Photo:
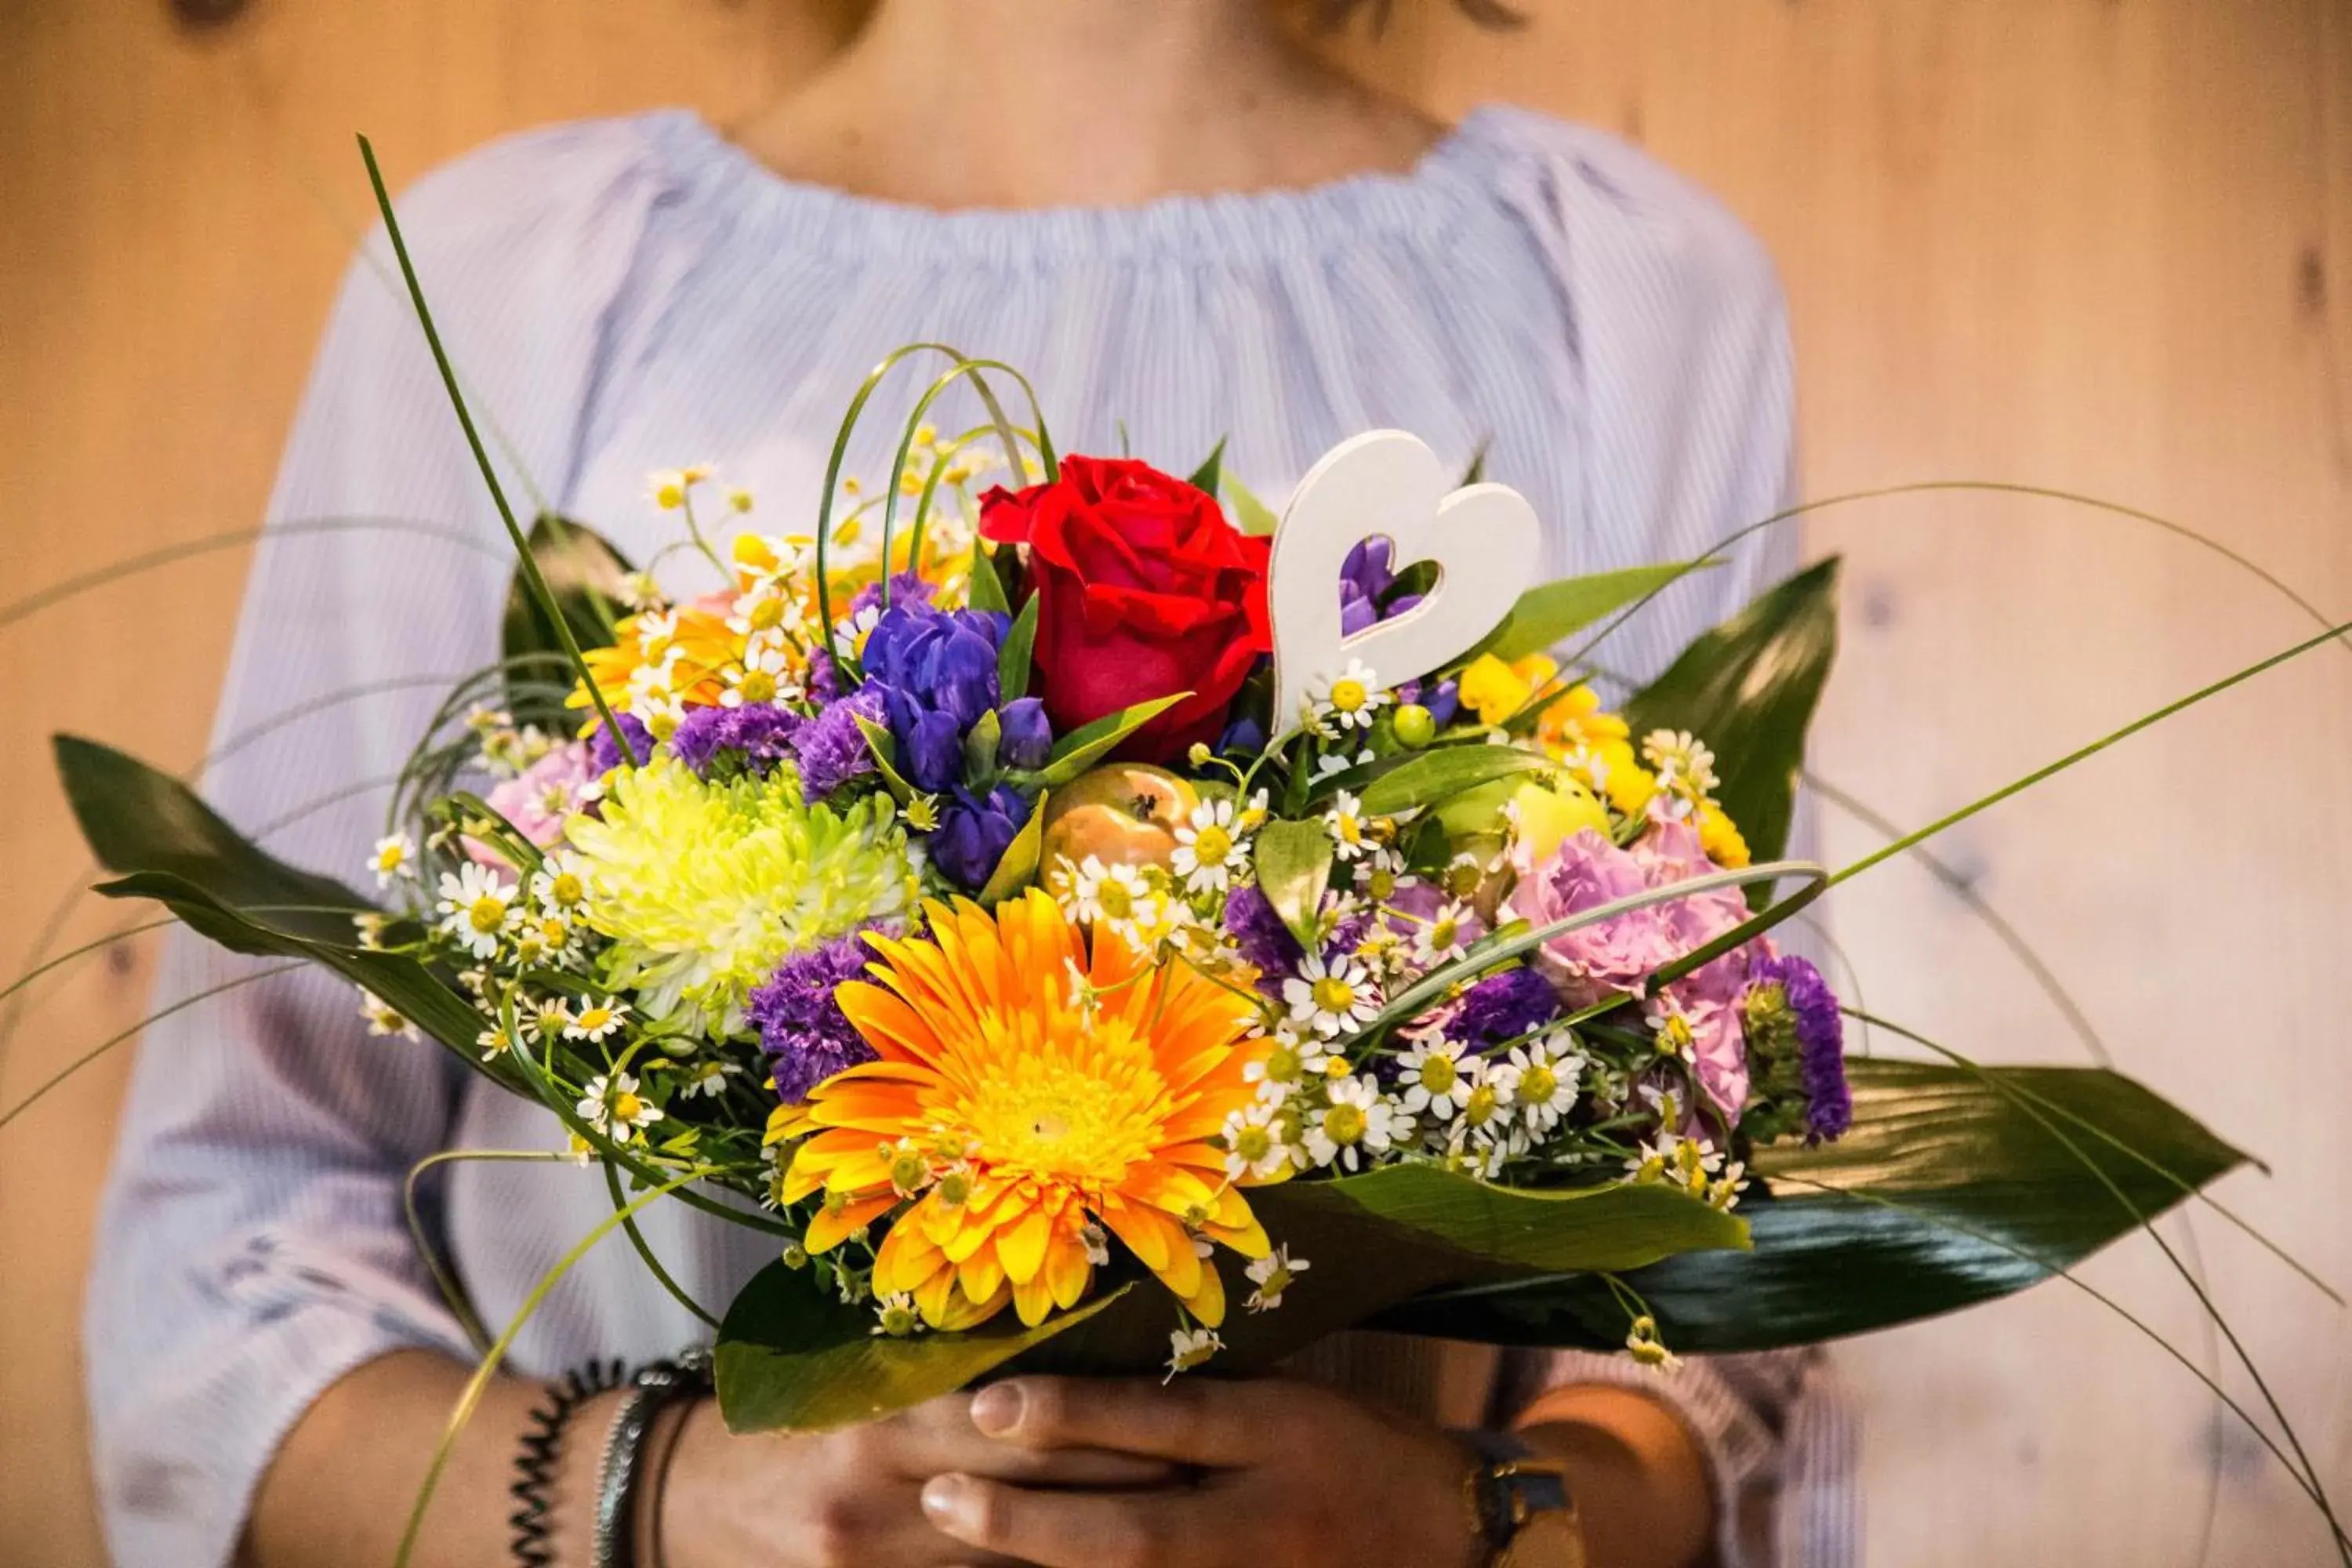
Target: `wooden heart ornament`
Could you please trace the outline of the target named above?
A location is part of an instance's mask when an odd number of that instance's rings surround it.
[[[1275,533],[1268,568],[1268,602],[1274,645],[1276,734],[1298,726],[1302,706],[1359,659],[1388,688],[1426,674],[1468,650],[1503,622],[1522,593],[1535,584],[1540,551],[1539,523],[1532,505],[1509,487],[1484,482],[1456,489],[1435,453],[1417,437],[1385,429],[1353,437],[1321,458],[1299,482]],[[1416,606],[1349,637],[1342,637],[1339,584],[1345,559],[1359,542],[1382,536],[1391,541],[1395,568],[1427,560],[1440,567],[1438,581]]]

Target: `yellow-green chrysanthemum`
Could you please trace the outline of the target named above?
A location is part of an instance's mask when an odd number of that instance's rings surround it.
[[[656,1020],[688,1011],[689,1024],[731,1033],[742,1028],[745,998],[790,953],[871,921],[892,919],[909,908],[918,886],[918,861],[887,799],[867,798],[844,809],[803,803],[798,775],[785,767],[765,777],[706,783],[673,759],[659,756],[643,767],[612,773],[600,818],[573,816],[565,829],[586,873],[586,923],[613,941],[608,978],[615,988],[637,990],[643,1013]]]

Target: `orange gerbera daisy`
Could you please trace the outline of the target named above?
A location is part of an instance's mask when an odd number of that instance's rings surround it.
[[[881,958],[870,969],[880,984],[849,982],[835,993],[842,1008],[882,1058],[836,1074],[812,1090],[800,1124],[816,1129],[796,1149],[782,1194],[788,1203],[823,1189],[825,1201],[804,1242],[816,1254],[908,1202],[878,1247],[872,1284],[877,1295],[907,1291],[933,1327],[968,1329],[1012,1305],[1028,1325],[1084,1298],[1103,1249],[1102,1229],[1118,1237],[1206,1324],[1223,1321],[1223,1286],[1194,1239],[1202,1237],[1255,1258],[1270,1250],[1265,1232],[1225,1173],[1225,1152],[1213,1141],[1229,1113],[1249,1104],[1250,1002],[1181,964],[1156,969],[1106,930],[1088,942],[1049,897],[1034,889],[990,912],[969,901],[928,905],[929,939],[868,938]]]

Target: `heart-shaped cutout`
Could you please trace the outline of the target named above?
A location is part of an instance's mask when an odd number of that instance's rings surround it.
[[[1501,624],[1535,577],[1540,552],[1539,523],[1531,503],[1507,486],[1484,482],[1454,489],[1440,459],[1425,443],[1405,432],[1383,429],[1351,437],[1320,458],[1299,482],[1275,533],[1268,567],[1268,603],[1274,645],[1276,733],[1296,728],[1307,702],[1359,659],[1388,688],[1424,675],[1468,650]],[[1399,571],[1425,559],[1439,567],[1437,582],[1418,605],[1351,636],[1344,636],[1336,586],[1349,553],[1366,539],[1385,538],[1391,543],[1391,565]]]

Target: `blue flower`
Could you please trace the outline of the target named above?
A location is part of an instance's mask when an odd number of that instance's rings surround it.
[[[963,889],[975,892],[984,888],[1030,814],[1031,805],[1012,789],[1000,785],[982,801],[958,784],[941,813],[940,826],[927,842],[935,865]]]
[[[863,658],[867,683],[883,693],[898,753],[898,771],[917,788],[932,793],[944,793],[961,782],[964,738],[983,715],[998,707],[998,650],[1010,623],[1001,612],[940,611],[925,603],[893,604],[867,636]]]
[[[998,759],[1003,766],[1030,770],[1042,768],[1049,759],[1054,737],[1040,698],[1024,697],[1005,705],[999,710],[1002,731]]]

